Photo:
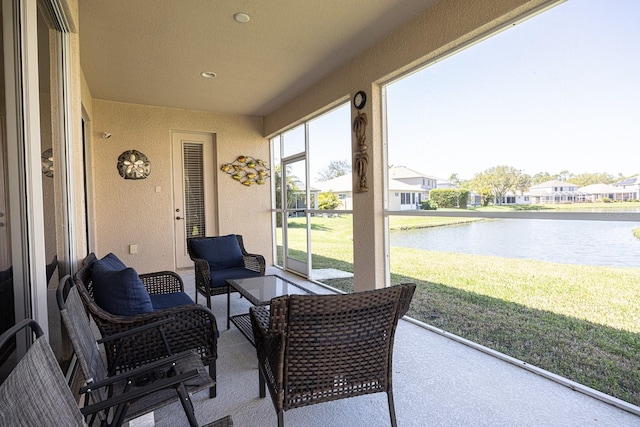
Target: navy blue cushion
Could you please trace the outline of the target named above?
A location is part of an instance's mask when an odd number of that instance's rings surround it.
[[[96,260],[93,264],[94,269],[96,265],[100,265],[99,266],[109,270],[119,271],[124,269],[128,267],[113,253],[109,253],[99,260]]]
[[[243,267],[237,267],[231,268],[218,270],[210,269],[211,283],[211,287],[219,287],[227,285],[226,279],[238,279],[254,277],[259,277],[261,273],[251,270],[247,269]]]
[[[170,308],[182,305],[194,304],[194,302],[186,293],[182,292],[175,292],[177,293],[161,294],[156,294],[150,295],[150,298],[154,311],[161,310],[166,308]]]
[[[128,316],[145,313],[153,311],[153,306],[148,293],[137,273],[133,268],[125,268],[119,271],[113,269],[104,263],[96,261],[93,266],[92,276],[94,299],[99,306],[110,313],[117,315]]]
[[[193,254],[196,258],[200,258],[204,259],[208,262],[211,269],[223,269],[235,267],[244,267],[243,255],[236,236],[232,233],[231,235],[205,238],[193,238],[189,240]]]

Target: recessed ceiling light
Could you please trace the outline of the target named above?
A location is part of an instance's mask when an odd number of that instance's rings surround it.
[[[236,13],[234,16],[234,18],[237,22],[242,23],[247,23],[251,20],[250,16],[245,13]]]
[[[200,73],[203,78],[205,78],[211,79],[217,77],[217,75],[215,72],[209,71],[205,71]]]

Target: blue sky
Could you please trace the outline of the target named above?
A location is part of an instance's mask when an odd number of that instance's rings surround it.
[[[557,173],[566,170],[574,174],[604,172],[616,176],[620,173],[626,176],[640,174],[640,0],[569,0],[388,86],[389,148],[389,164],[406,166],[432,176],[447,178],[454,172],[464,180],[492,166],[509,165],[532,175],[539,172]]]

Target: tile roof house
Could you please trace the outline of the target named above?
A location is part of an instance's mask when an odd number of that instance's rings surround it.
[[[424,192],[421,186],[408,184],[399,180],[390,178],[388,195],[389,205],[389,210],[402,210],[419,209],[420,202],[427,199],[423,196]],[[340,200],[342,204],[338,209],[345,210],[349,210],[353,209],[353,197],[352,182],[353,178],[351,174],[346,174],[330,180],[313,183],[312,187],[322,192],[326,192],[330,191],[336,194]]]

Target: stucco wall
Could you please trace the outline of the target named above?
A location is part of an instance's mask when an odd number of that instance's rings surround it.
[[[174,241],[174,209],[172,183],[172,131],[203,132],[216,134],[216,172],[219,220],[219,234],[243,234],[247,251],[262,253],[269,263],[273,263],[270,251],[272,238],[271,231],[270,194],[268,185],[245,187],[219,170],[221,164],[235,160],[241,154],[269,160],[269,142],[262,135],[262,118],[129,104],[94,99],[92,107],[92,134],[93,188],[96,234],[95,251],[100,257],[111,251],[140,273],[162,270],[175,270]],[[120,177],[116,165],[119,154],[130,149],[141,150],[151,161],[151,172],[148,178],[141,180],[126,180]],[[128,244],[138,244],[138,254],[129,254]],[[101,136],[103,132],[112,133],[111,138],[104,140]],[[162,190],[156,193],[156,187]]]

